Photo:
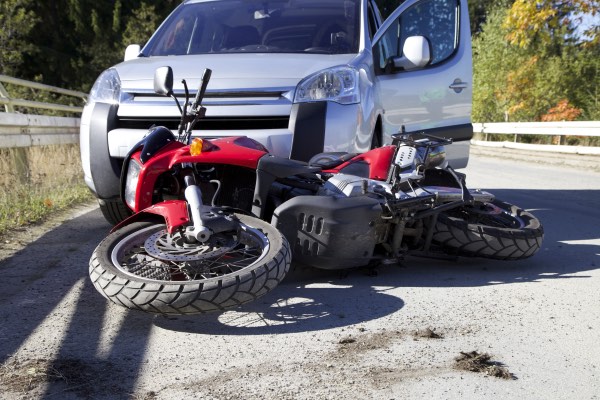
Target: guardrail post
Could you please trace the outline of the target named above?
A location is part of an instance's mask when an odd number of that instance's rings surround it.
[[[28,148],[24,147],[17,148],[10,149],[12,155],[13,163],[15,167],[15,173],[19,183],[26,184],[30,182],[31,175],[29,165]]]
[[[10,100],[9,95],[5,88],[4,87],[0,81],[0,98],[5,98],[8,100]],[[7,103],[6,105],[5,103],[5,111],[10,113],[14,112],[14,108],[11,103]]]

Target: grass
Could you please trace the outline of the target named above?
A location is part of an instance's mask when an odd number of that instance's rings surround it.
[[[83,181],[78,145],[40,146],[27,148],[9,149],[0,149],[0,235],[12,229],[40,221],[55,212],[65,209],[70,206],[88,201],[93,198]]]

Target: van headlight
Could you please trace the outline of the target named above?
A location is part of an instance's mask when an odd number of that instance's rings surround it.
[[[116,70],[111,68],[101,73],[94,84],[90,92],[88,103],[100,102],[104,103],[115,104],[119,102],[121,91],[121,83],[120,78]]]
[[[295,92],[294,103],[298,103],[320,101],[331,101],[343,104],[357,104],[360,100],[359,77],[358,69],[348,66],[339,66],[320,71],[302,80],[298,85]]]
[[[127,204],[132,210],[135,209],[135,198],[139,177],[141,170],[141,166],[135,159],[130,159],[128,164],[128,168],[126,177],[125,192],[124,197]]]

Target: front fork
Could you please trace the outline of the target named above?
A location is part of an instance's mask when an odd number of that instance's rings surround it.
[[[212,234],[212,231],[205,224],[203,218],[203,213],[209,212],[211,208],[203,204],[202,199],[202,193],[199,186],[196,184],[194,176],[190,174],[184,177],[184,179],[186,186],[184,193],[185,198],[190,208],[192,224],[194,225],[186,227],[185,234],[188,240],[196,240],[200,242],[206,242]]]

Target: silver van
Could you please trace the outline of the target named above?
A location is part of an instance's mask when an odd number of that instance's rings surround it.
[[[455,139],[455,144],[448,149],[450,164],[457,169],[467,165],[472,128],[470,119],[472,90],[472,65],[467,0],[406,0],[383,22],[374,0],[188,0],[179,5],[157,30],[145,46],[130,45],[125,52],[125,61],[104,71],[95,82],[82,116],[80,142],[85,181],[98,198],[103,214],[110,223],[117,223],[129,214],[119,198],[119,179],[122,160],[132,146],[141,139],[151,125],[162,125],[176,130],[180,114],[173,101],[153,93],[153,75],[156,68],[168,65],[174,69],[176,95],[183,96],[182,78],[195,89],[205,68],[214,70],[204,103],[208,112],[194,132],[194,136],[215,137],[246,135],[260,142],[276,155],[304,161],[322,151],[359,153],[391,142],[391,135],[400,132],[423,132]]]

